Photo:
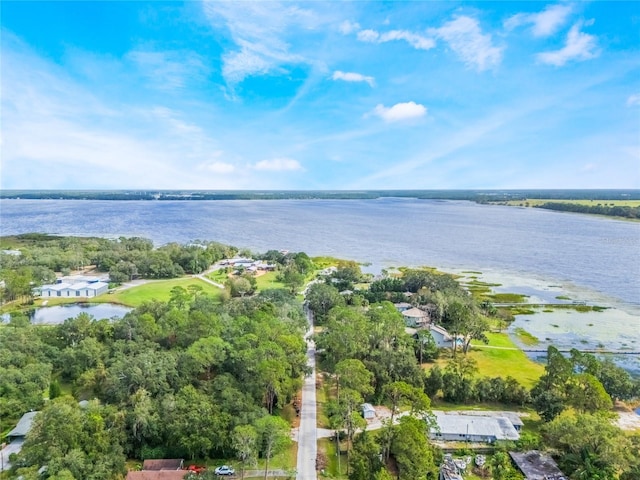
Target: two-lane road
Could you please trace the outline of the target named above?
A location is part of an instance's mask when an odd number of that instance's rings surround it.
[[[307,359],[311,372],[305,379],[302,391],[302,396],[300,418],[300,423],[298,435],[297,475],[295,480],[317,480],[316,464],[317,450],[317,433],[316,394],[315,345],[311,337],[313,333],[313,317],[311,312],[307,310],[307,316],[309,323],[309,329],[306,336],[307,342]]]

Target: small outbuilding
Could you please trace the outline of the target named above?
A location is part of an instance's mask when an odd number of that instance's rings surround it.
[[[362,415],[364,419],[371,419],[375,418],[376,414],[375,408],[370,404],[369,403],[366,403],[362,404]]]

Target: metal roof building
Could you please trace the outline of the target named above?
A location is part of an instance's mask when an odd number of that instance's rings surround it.
[[[38,412],[36,411],[32,411],[24,414],[19,421],[16,427],[5,436],[11,441],[15,439],[24,438],[31,428],[34,419]]]
[[[450,441],[466,441],[473,442],[492,443],[498,440],[518,440],[520,436],[509,419],[505,417],[486,417],[471,415],[448,414],[444,413],[436,413],[436,420],[438,428],[432,428],[430,432],[430,438],[435,440]]]

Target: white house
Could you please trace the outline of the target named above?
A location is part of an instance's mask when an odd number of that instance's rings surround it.
[[[436,343],[439,348],[452,347],[452,336],[448,333],[444,327],[437,325],[431,324],[429,326],[429,330]]]

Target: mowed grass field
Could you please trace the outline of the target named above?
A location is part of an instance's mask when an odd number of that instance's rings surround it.
[[[488,333],[489,345],[474,341],[468,356],[476,361],[479,376],[496,377],[512,377],[525,387],[531,388],[544,372],[544,367],[528,358],[524,352],[517,347],[505,333]],[[440,358],[436,363],[445,369],[448,358]]]
[[[221,289],[198,278],[188,277],[183,277],[177,279],[150,281],[141,285],[121,290],[116,290],[115,293],[103,295],[95,299],[96,302],[102,302],[117,303],[133,307],[137,307],[143,303],[151,300],[168,301],[171,296],[171,289],[178,286],[187,289],[192,285],[198,286],[202,288],[202,293],[219,297],[222,291]]]

